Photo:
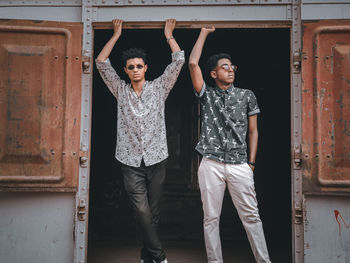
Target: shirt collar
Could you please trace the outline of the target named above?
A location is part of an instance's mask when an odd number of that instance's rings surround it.
[[[233,83],[227,90],[223,90],[218,87],[216,86],[218,85],[215,85],[215,89],[221,93],[228,93],[232,92],[235,88]]]

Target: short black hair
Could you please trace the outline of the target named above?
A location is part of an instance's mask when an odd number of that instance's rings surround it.
[[[206,70],[205,74],[207,81],[209,85],[215,85],[215,82],[211,76],[210,73],[216,67],[219,60],[222,59],[228,59],[232,62],[231,56],[229,54],[225,53],[217,53],[219,54],[215,54],[209,57],[206,63],[206,65],[205,70]]]
[[[122,52],[122,62],[124,66],[126,66],[127,60],[135,58],[139,58],[143,59],[144,63],[147,64],[147,57],[146,53],[143,49],[139,48],[131,48]]]

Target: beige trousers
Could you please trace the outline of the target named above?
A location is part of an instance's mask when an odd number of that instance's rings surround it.
[[[204,234],[208,263],[223,263],[219,227],[220,217],[225,190],[227,185],[229,191],[234,205],[245,229],[255,258],[258,263],[266,262],[270,262],[262,225],[259,214],[254,184],[253,173],[248,164],[226,164],[203,158],[198,171],[198,176],[204,215]]]

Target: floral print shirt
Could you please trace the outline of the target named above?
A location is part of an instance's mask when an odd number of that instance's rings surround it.
[[[248,126],[248,117],[259,113],[260,112],[255,95],[251,90],[236,88],[233,85],[225,91],[217,87],[210,87],[205,82],[199,95],[195,90],[196,96],[200,98],[201,110],[201,128],[200,139],[195,149],[202,155],[207,158],[217,161],[230,164],[241,164],[247,162],[247,152],[246,137]]]
[[[165,101],[169,93],[174,86],[185,60],[184,51],[172,53],[172,62],[166,68],[161,76],[152,81],[146,81],[142,88],[141,96],[137,96],[130,83],[127,83],[119,77],[108,59],[103,62],[96,61],[96,66],[108,88],[117,100],[117,139],[115,157],[122,163],[134,167],[140,167],[143,158],[146,167],[160,162],[168,157],[168,153],[165,122]]]

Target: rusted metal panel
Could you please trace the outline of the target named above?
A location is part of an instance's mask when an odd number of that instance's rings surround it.
[[[31,190],[46,189],[50,191],[75,191],[78,179],[81,90],[81,40],[82,28],[81,24],[45,22],[19,21],[1,21],[0,26],[0,73],[0,190],[11,190],[26,189]]]
[[[303,192],[350,192],[350,68],[350,21],[323,21],[316,23],[306,24],[304,30],[302,68],[303,89],[302,96],[302,128],[303,138],[302,142],[303,164]]]

